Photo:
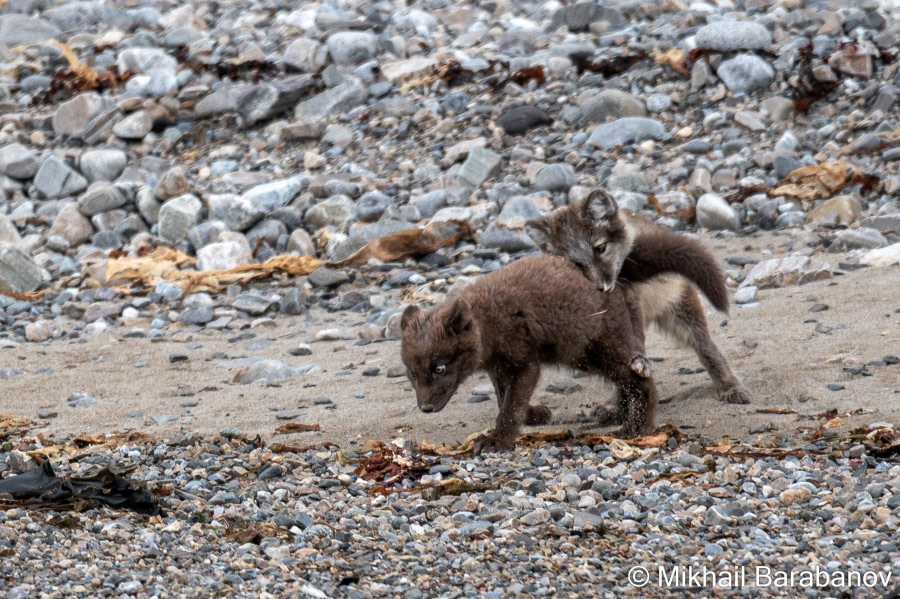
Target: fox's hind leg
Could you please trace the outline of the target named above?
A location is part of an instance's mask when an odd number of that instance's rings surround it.
[[[670,334],[684,344],[693,349],[713,380],[719,399],[734,404],[749,404],[752,396],[733,372],[727,360],[715,343],[710,333],[702,302],[695,288],[691,285],[686,284],[677,302],[670,305],[660,314],[653,316],[662,330]]]

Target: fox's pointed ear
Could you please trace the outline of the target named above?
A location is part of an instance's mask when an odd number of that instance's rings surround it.
[[[464,300],[456,299],[452,301],[447,313],[445,323],[447,330],[452,334],[459,334],[468,331],[471,327],[473,323],[473,316],[469,306]]]
[[[617,214],[618,208],[616,201],[605,189],[599,188],[592,191],[585,202],[584,207],[584,216],[589,219],[595,221],[599,221],[610,220]]]
[[[408,330],[412,326],[419,321],[422,311],[417,305],[409,305],[404,311],[401,317],[401,331],[404,332]]]
[[[534,220],[528,221],[524,224],[524,229],[536,246],[543,251],[547,252],[551,245],[550,237],[548,233],[546,225],[542,219],[538,219]]]

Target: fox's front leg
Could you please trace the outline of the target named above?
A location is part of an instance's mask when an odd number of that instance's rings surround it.
[[[631,370],[643,378],[649,378],[652,374],[651,365],[645,354],[644,322],[639,293],[632,285],[624,285],[623,292],[626,306],[629,314],[630,326],[632,330],[631,340],[632,346],[631,350],[632,356],[630,364]]]
[[[500,372],[492,375],[498,395],[499,412],[496,421],[495,429],[478,440],[475,445],[475,453],[509,450],[514,446],[522,425],[525,421],[531,407],[529,401],[537,384],[540,374],[540,367],[537,363],[518,368],[505,368]]]
[[[547,406],[539,404],[529,404],[527,408],[524,424],[527,426],[540,426],[548,424],[552,418],[552,412]],[[498,376],[489,372],[489,376],[494,387],[499,409],[501,407],[507,392],[508,386],[508,377]]]

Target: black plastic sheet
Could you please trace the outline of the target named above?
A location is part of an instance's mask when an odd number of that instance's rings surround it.
[[[76,506],[90,507],[99,503],[115,508],[128,509],[142,513],[154,515],[160,512],[160,507],[155,497],[150,493],[133,485],[130,481],[109,471],[106,467],[96,475],[83,478],[58,478],[48,460],[32,470],[0,480],[0,507],[10,507],[17,506],[41,509],[72,509]]]

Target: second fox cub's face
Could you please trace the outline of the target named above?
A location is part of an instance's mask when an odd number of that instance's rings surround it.
[[[404,312],[401,319],[402,341],[401,354],[409,378],[416,392],[418,407],[425,413],[442,411],[464,380],[478,367],[478,338],[472,313],[468,305],[460,299],[453,299],[427,312],[410,305]]]
[[[613,290],[625,259],[629,253],[631,241],[626,224],[613,197],[603,190],[599,189],[593,191],[585,200],[560,208],[545,216],[526,223],[525,228],[530,237],[543,252],[563,257],[574,263],[599,291],[608,292]]]

